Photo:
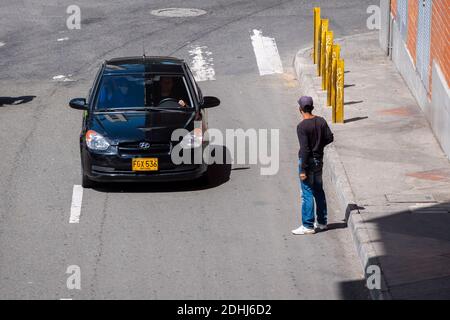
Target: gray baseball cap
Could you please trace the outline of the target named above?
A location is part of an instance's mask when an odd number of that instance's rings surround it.
[[[304,107],[309,106],[313,107],[313,101],[312,97],[308,96],[302,96],[298,101],[299,106],[303,109]]]

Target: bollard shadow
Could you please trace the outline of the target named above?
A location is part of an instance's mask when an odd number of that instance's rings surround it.
[[[353,101],[345,102],[344,105],[352,105],[359,104],[365,102],[362,100],[358,100],[360,101]]]
[[[365,117],[356,117],[348,119],[346,119],[345,118],[344,123],[349,123],[358,121],[368,119],[368,116],[363,116]]]

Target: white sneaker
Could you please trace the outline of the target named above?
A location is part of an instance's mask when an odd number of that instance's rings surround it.
[[[304,235],[315,234],[315,231],[316,230],[307,228],[302,225],[298,228],[294,230],[292,230],[292,233],[295,235]]]
[[[326,224],[322,224],[316,223],[314,224],[314,228],[319,230],[320,231],[324,231],[328,229],[328,226]]]

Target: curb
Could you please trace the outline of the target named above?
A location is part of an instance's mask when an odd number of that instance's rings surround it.
[[[369,289],[370,295],[373,300],[392,300],[379,260],[373,247],[365,224],[358,207],[346,172],[339,155],[334,145],[327,147],[324,156],[324,178],[334,189],[336,193],[341,211],[345,213],[345,220],[350,231],[352,239],[358,254],[366,281],[371,275],[366,272],[368,266],[374,265],[379,267],[381,271],[380,277],[381,289]],[[300,90],[302,94],[311,96],[316,103],[317,109],[317,113],[322,116],[329,111],[326,105],[326,97],[325,92],[321,90],[320,82],[320,78],[316,76],[316,66],[311,62],[312,52],[312,47],[308,47],[300,50],[296,55],[293,63],[296,75],[300,85]]]

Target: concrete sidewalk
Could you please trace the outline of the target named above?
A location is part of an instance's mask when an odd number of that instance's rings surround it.
[[[345,124],[330,125],[335,134],[335,144],[326,151],[326,182],[336,189],[363,266],[366,271],[369,265],[378,265],[382,271],[382,290],[370,290],[374,299],[450,299],[450,163],[437,142],[425,117],[394,65],[383,53],[378,44],[378,33],[374,32],[336,40],[342,47],[341,55],[345,60],[346,67],[345,80]],[[322,115],[331,123],[331,108],[325,107],[326,97],[320,86],[320,78],[316,77],[315,67],[311,59],[311,49],[304,49],[298,53],[294,63],[302,93],[313,96],[316,102],[316,113]]]

